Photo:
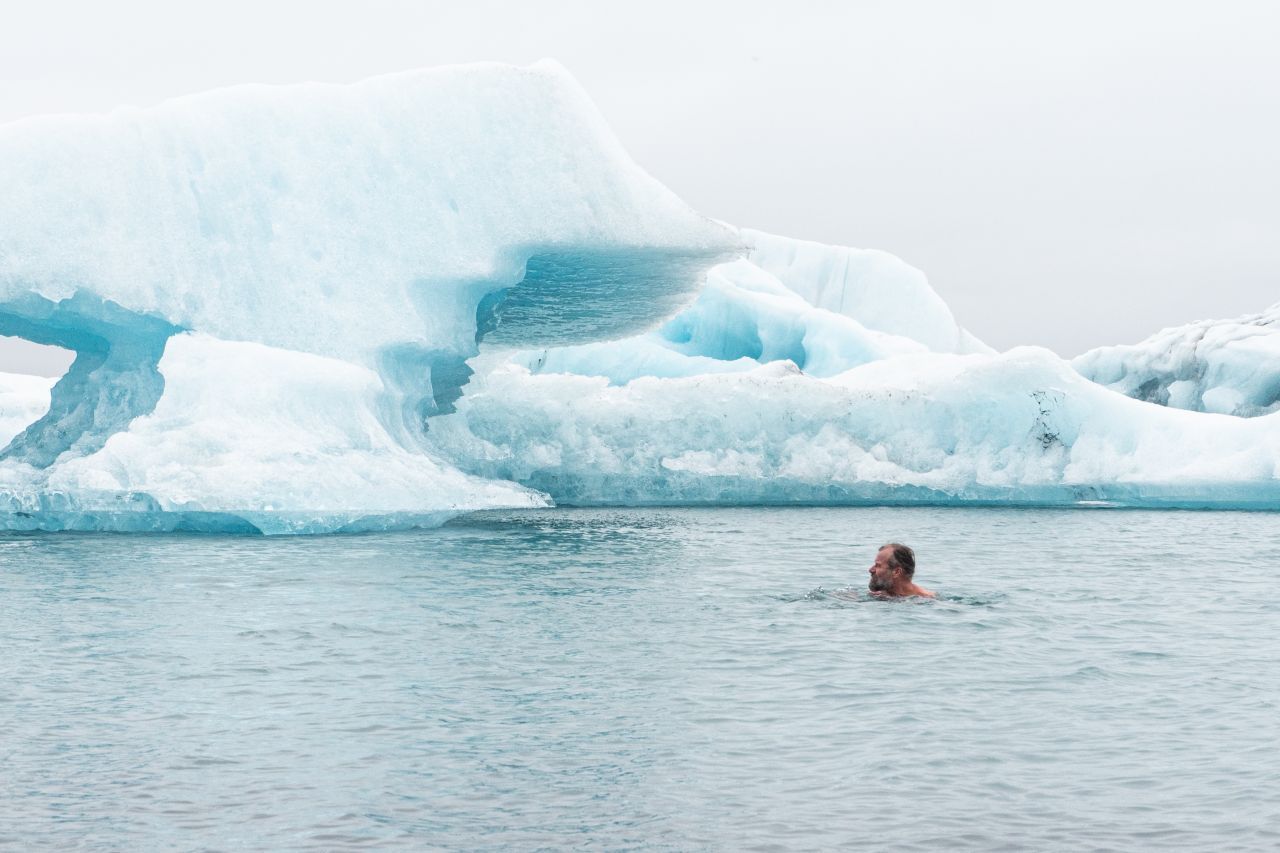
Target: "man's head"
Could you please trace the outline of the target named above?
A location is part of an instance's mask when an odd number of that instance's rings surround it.
[[[909,584],[913,578],[915,566],[914,552],[911,548],[899,543],[890,543],[880,547],[874,562],[869,570],[870,575],[869,588],[872,592],[893,592],[901,583]]]

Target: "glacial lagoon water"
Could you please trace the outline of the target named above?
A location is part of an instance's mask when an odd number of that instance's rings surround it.
[[[1141,849],[1262,850],[1280,847],[1280,515],[1265,513],[921,508],[559,510],[481,513],[416,533],[264,539],[214,536],[5,535],[0,542],[0,846],[20,850],[550,849],[731,850]],[[936,601],[870,601],[862,591],[875,546],[892,538],[917,546],[920,581],[943,595]]]

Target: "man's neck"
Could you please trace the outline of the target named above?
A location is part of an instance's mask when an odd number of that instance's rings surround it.
[[[911,581],[905,580],[896,584],[889,594],[896,597],[923,596],[928,596],[932,594],[916,585]]]

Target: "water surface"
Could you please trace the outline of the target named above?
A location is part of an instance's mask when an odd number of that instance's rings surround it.
[[[899,508],[783,509],[543,510],[481,514],[418,533],[271,539],[211,536],[11,535],[0,537],[0,844],[19,849],[745,849],[1273,849],[1280,845],[1280,636],[1280,516],[1262,513]],[[936,602],[870,601],[862,591],[876,546],[893,538],[917,547],[919,582],[943,594]]]

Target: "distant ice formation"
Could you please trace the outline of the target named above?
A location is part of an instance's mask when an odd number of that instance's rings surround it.
[[[1078,357],[1071,363],[1081,374],[1116,391],[1135,398],[1175,408],[1248,417],[1266,415],[1280,410],[1280,302],[1264,312],[1230,320],[1206,321],[1165,329],[1135,345],[1100,347]]]
[[[58,383],[0,375],[0,529],[193,530],[287,533],[385,529],[431,524],[468,509],[545,504],[963,502],[1280,507],[1278,415],[1247,420],[1154,407],[1089,382],[1044,349],[996,354],[961,328],[921,272],[882,252],[833,247],[734,228],[699,216],[630,160],[578,86],[552,62],[521,69],[489,64],[392,75],[349,86],[241,87],[102,116],[41,117],[0,126],[0,333],[75,350],[77,359]],[[1272,406],[1261,391],[1241,390],[1241,403]],[[1235,377],[1252,362],[1236,347]]]

